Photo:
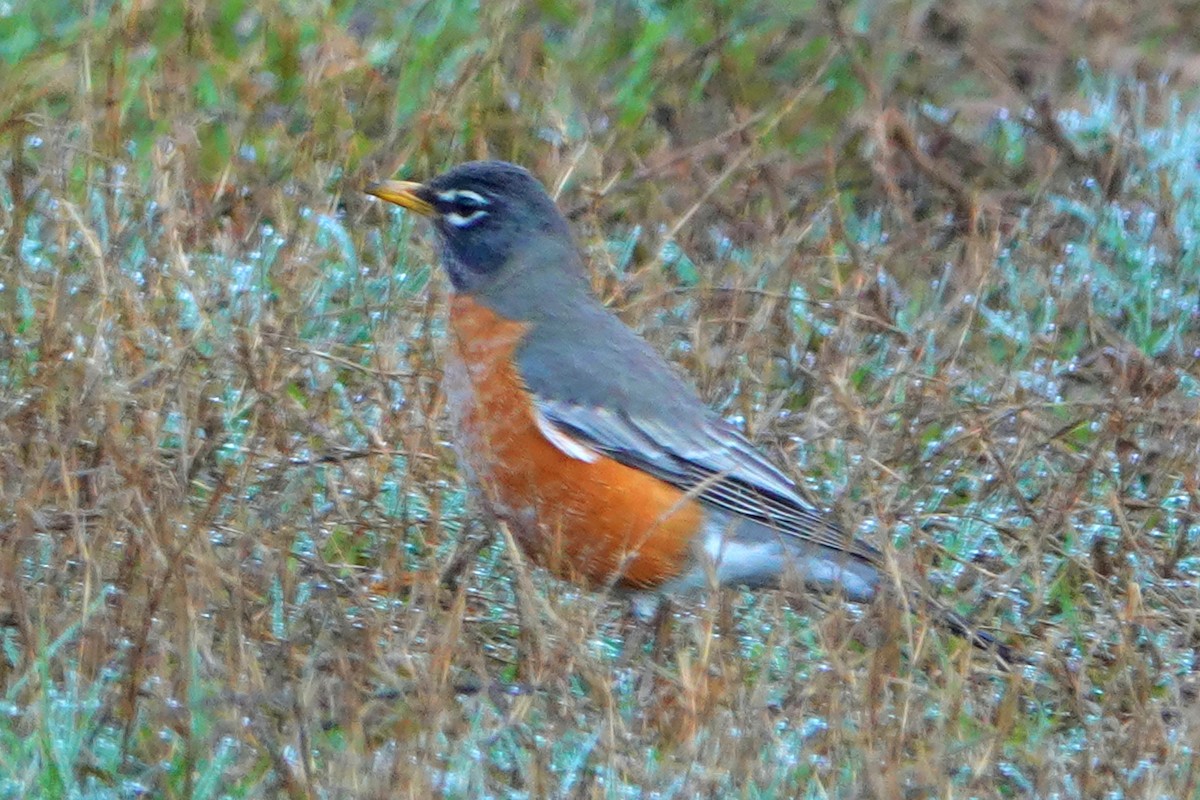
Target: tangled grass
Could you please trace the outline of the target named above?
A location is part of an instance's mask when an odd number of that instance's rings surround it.
[[[976,10],[959,3],[520,3],[184,3],[78,4],[53,0],[0,8],[0,489],[0,797],[782,796],[971,797],[1197,797],[1196,660],[1200,521],[1200,299],[1196,10],[1180,1],[1119,22],[1099,4],[1007,1]],[[1007,674],[936,629],[919,610],[857,609],[786,592],[713,597],[684,609],[658,634],[629,622],[618,600],[577,590],[522,567],[464,496],[445,437],[439,381],[443,285],[422,232],[359,193],[369,178],[430,174],[458,160],[487,155],[525,162],[553,187],[589,257],[597,290],[843,520],[1031,660]]]

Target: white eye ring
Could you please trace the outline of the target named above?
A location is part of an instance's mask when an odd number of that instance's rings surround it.
[[[446,203],[455,203],[465,199],[479,206],[487,206],[492,203],[489,199],[478,193],[468,189],[452,189],[436,193],[438,199]]]
[[[488,214],[485,210],[479,209],[472,212],[469,216],[464,216],[456,212],[449,212],[442,217],[447,222],[457,228],[466,228]]]

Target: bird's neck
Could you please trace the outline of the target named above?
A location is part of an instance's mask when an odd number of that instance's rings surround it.
[[[496,275],[489,285],[474,293],[477,300],[507,319],[535,323],[547,319],[573,314],[589,307],[600,307],[601,303],[593,292],[577,252],[572,248],[557,252],[543,248],[530,257],[513,257]]]

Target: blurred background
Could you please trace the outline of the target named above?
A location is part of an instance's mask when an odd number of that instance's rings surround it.
[[[498,2],[0,1],[0,776],[0,797],[1197,797],[1197,579],[1200,574],[1200,169],[1200,5],[1182,0],[1149,3],[1060,0]],[[444,427],[439,381],[444,289],[424,227],[361,193],[371,179],[428,177],[473,157],[515,160],[537,173],[570,217],[601,297],[695,380],[705,398],[770,452],[823,505],[1032,662],[1007,672],[931,625],[927,616],[776,593],[717,596],[683,609],[659,636],[628,621],[623,602],[520,571],[465,496]]]

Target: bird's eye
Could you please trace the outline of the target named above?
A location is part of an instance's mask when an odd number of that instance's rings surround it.
[[[445,221],[454,227],[465,228],[477,222],[488,215],[487,208],[491,205],[491,201],[479,193],[466,189],[453,189],[437,193],[438,203],[445,208],[442,215]]]

